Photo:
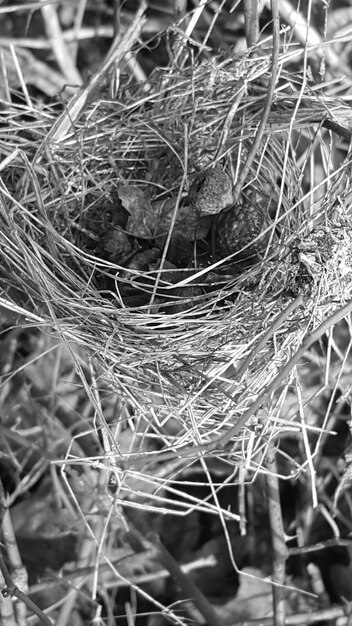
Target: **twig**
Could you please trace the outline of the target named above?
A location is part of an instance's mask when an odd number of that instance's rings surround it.
[[[274,94],[278,69],[280,40],[279,33],[279,14],[277,4],[277,0],[271,0],[271,5],[273,29],[273,41],[271,65],[271,75],[269,80],[268,89],[264,104],[262,115],[254,141],[245,163],[238,177],[233,190],[234,203],[238,202],[241,194],[243,185],[247,177],[253,162],[257,154],[265,129],[270,112]]]
[[[2,543],[6,550],[9,564],[13,573],[13,577],[16,583],[20,585],[22,592],[28,592],[28,577],[26,569],[23,564],[17,543],[7,502],[5,500],[5,493],[1,479],[0,480],[0,497],[1,519],[1,523],[0,527]],[[20,603],[15,610],[18,626],[25,626],[26,622],[26,610],[24,605]],[[6,585],[6,580],[3,572],[3,577]]]
[[[327,609],[315,610],[304,613],[299,613],[287,616],[285,626],[307,626],[310,624],[323,623],[321,622],[336,623],[337,618],[345,618],[348,614],[348,603],[346,607],[338,607],[334,606]],[[273,617],[264,617],[266,618],[254,619],[246,619],[246,625],[261,626],[272,626],[273,622]],[[237,621],[230,626],[238,626],[238,621]],[[348,624],[348,621],[343,621],[344,626]]]
[[[200,0],[197,6],[192,13],[191,17],[179,42],[175,53],[174,63],[180,63],[180,56],[184,53],[184,49],[187,41],[191,36],[200,18],[208,3],[207,0]]]
[[[352,538],[332,538],[311,545],[288,548],[288,555],[300,555],[336,547],[337,546],[345,546],[351,549],[352,543]]]
[[[312,498],[312,506],[314,510],[318,505],[318,493],[316,484],[314,463],[313,460],[306,425],[306,421],[304,409],[304,403],[302,398],[302,394],[300,382],[297,375],[296,378],[296,392],[299,410],[300,421],[302,425],[302,445],[304,448],[310,473],[311,490]]]
[[[11,596],[15,596],[25,604],[30,611],[36,614],[42,623],[48,626],[53,626],[53,624],[49,618],[32,600],[13,583],[11,576],[8,570],[4,560],[0,553],[0,569],[3,575],[5,581],[6,587],[0,591],[4,598]]]
[[[14,604],[11,597],[4,597],[0,592],[0,623],[4,626],[17,626],[16,618],[14,608]],[[6,587],[6,584],[2,573],[0,569],[0,588]]]
[[[274,626],[285,626],[285,605],[284,590],[283,586],[285,582],[285,566],[287,558],[287,551],[284,532],[280,500],[279,485],[277,474],[276,452],[273,443],[269,443],[264,463],[267,470],[266,479],[266,484],[268,500],[268,509],[271,532],[273,556],[272,560],[273,564],[272,577],[274,584],[272,588],[274,616]]]
[[[69,31],[65,30],[62,33],[64,40],[67,44],[71,55],[72,63],[77,64],[78,43],[83,26],[82,27],[85,12],[86,8],[87,0],[79,0],[75,8],[73,26],[72,31],[71,29],[72,38],[67,37]],[[109,36],[112,37],[112,34]]]
[[[162,564],[179,585],[186,598],[191,599],[205,619],[209,626],[222,626],[223,622],[212,606],[190,577],[182,570],[179,564],[165,547],[157,533],[149,532],[147,537],[149,541],[155,545],[158,551],[159,558]]]
[[[259,31],[258,8],[258,4],[257,0],[244,0],[244,8],[245,28],[245,32],[248,49],[255,45],[259,38]]]
[[[57,63],[66,80],[74,85],[82,85],[82,79],[78,70],[73,61],[63,36],[57,12],[57,8],[53,5],[46,4],[42,6],[41,11],[46,33],[49,40]]]
[[[184,18],[186,14],[187,10],[187,0],[174,0],[173,5],[173,18],[175,22],[180,20]]]
[[[31,593],[38,593],[59,586],[66,585],[68,589],[72,586],[72,581],[81,576],[94,573],[96,564],[88,566],[75,568],[74,571],[64,572],[58,577],[54,577],[42,579],[39,583],[32,585],[30,589]],[[104,589],[112,588],[117,589],[128,586],[132,583],[136,585],[142,585],[160,579],[166,579],[170,577],[170,571],[164,568],[147,573],[128,576],[128,582],[122,579],[118,581],[114,578],[104,580]],[[101,561],[99,564],[99,570],[100,574],[111,571],[110,565],[118,567],[120,572],[124,572],[124,561],[128,562],[129,566],[135,562],[137,567],[140,563],[141,553],[137,553],[131,552],[129,556],[111,559],[109,563]],[[213,554],[205,557],[201,557],[193,561],[180,565],[181,570],[187,574],[190,572],[217,566],[217,561]],[[153,547],[143,555],[145,562],[149,562],[156,557],[156,552]]]
[[[341,58],[334,50],[333,46],[325,46],[321,36],[317,30],[309,24],[303,14],[298,11],[289,0],[280,0],[279,8],[283,21],[290,25],[294,32],[296,39],[307,49],[311,52],[315,52],[316,57],[320,58],[324,58],[332,70],[336,69],[347,76],[351,77],[351,68],[344,63],[341,63]],[[270,0],[266,0],[267,6]]]
[[[120,32],[121,28],[120,17],[121,5],[120,0],[113,0],[113,38],[116,39],[116,38]]]

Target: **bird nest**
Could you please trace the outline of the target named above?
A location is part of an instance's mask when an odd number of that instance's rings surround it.
[[[99,376],[130,403],[145,438],[159,438],[159,451],[147,453],[158,459],[162,453],[197,457],[197,450],[215,450],[218,457],[237,450],[241,457],[261,444],[263,432],[275,436],[284,426],[274,416],[275,394],[287,380],[303,342],[349,299],[351,290],[350,181],[348,158],[319,184],[323,194],[309,188],[305,175],[314,149],[349,133],[348,105],[321,90],[311,89],[304,77],[287,72],[285,55],[279,58],[280,77],[275,83],[269,114],[259,131],[272,76],[270,56],[235,58],[216,58],[180,69],[176,64],[155,72],[146,84],[136,85],[122,73],[118,99],[96,97],[76,114],[68,105],[62,114],[45,107],[6,106],[7,130],[3,127],[0,237],[2,305],[60,335],[68,344],[82,346],[97,365]]]

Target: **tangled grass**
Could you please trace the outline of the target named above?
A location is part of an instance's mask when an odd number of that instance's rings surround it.
[[[226,268],[226,259],[198,268],[177,283],[177,287],[216,284],[208,293],[180,300],[188,302],[188,310],[169,314],[153,303],[157,283],[161,281],[166,289],[175,287],[163,279],[163,266],[146,274],[151,278],[150,301],[142,306],[126,307],[119,295],[117,278],[124,268],[88,253],[79,246],[85,215],[92,207],[113,206],[119,184],[137,185],[150,198],[171,198],[177,210],[196,171],[218,163],[234,178],[246,159],[260,119],[267,84],[270,79],[270,58],[215,59],[181,71],[174,67],[159,72],[145,85],[136,87],[122,83],[118,101],[99,99],[92,103],[60,139],[50,137],[58,118],[53,110],[31,110],[20,106],[7,109],[8,131],[2,131],[5,154],[1,194],[1,268],[8,287],[5,306],[20,305],[29,316],[87,349],[99,362],[103,373],[142,411],[152,416],[153,429],[170,418],[178,420],[180,431],[169,447],[205,442],[229,428],[273,378],[305,336],[336,308],[336,298],[343,302],[349,298],[349,159],[328,177],[326,198],[315,205],[311,192],[303,194],[304,168],[299,166],[292,145],[313,134],[317,142],[324,131],[321,124],[332,109],[343,119],[345,103],[310,91],[299,76],[286,74],[284,55],[280,60],[281,73],[272,105],[272,113],[243,190],[254,190],[257,201],[268,204],[273,218],[269,228],[273,235],[263,262],[239,275]],[[236,370],[293,297],[303,295],[299,308],[285,319],[273,337],[258,350],[244,376],[236,382]],[[116,283],[116,291],[99,289],[99,278],[103,274]],[[145,272],[134,270],[133,281],[145,277]]]
[[[349,100],[343,96],[343,81],[317,85],[308,81],[306,70],[293,74],[292,65],[302,51],[287,45],[273,71],[271,40],[236,58],[221,56],[195,61],[176,34],[172,60],[167,68],[155,70],[146,82],[137,84],[123,71],[142,25],[139,14],[89,85],[64,102],[61,109],[33,104],[28,96],[26,105],[3,103],[1,135],[0,228],[0,306],[18,316],[21,324],[36,324],[46,333],[61,337],[96,413],[93,428],[98,434],[104,453],[89,457],[76,449],[74,437],[65,458],[56,461],[66,468],[80,466],[102,470],[104,484],[114,485],[113,504],[107,504],[94,471],[85,473],[86,490],[96,490],[105,506],[111,506],[101,538],[116,514],[115,505],[183,515],[195,508],[237,522],[242,516],[221,507],[218,501],[208,502],[183,494],[177,480],[195,461],[226,464],[226,480],[242,484],[246,477],[264,471],[274,476],[278,469],[264,461],[271,444],[289,433],[300,433],[306,460],[290,458],[290,476],[309,468],[313,503],[317,503],[314,466],[308,436],[316,436],[316,451],[329,430],[330,403],[323,420],[307,419],[310,404],[322,390],[316,388],[312,398],[303,397],[299,381],[306,373],[307,350],[328,335],[330,360],[334,350],[340,359],[334,390],[340,385],[352,341],[343,355],[334,342],[334,326],[351,312],[351,277],[350,152],[339,138],[351,140]],[[208,232],[197,241],[181,235],[188,225],[192,190],[198,175],[217,168],[231,177],[236,202],[249,214],[259,206],[268,217],[257,239],[267,242],[262,260],[243,268],[237,258],[243,249],[220,259]],[[124,211],[126,194],[138,200],[134,236],[140,248],[125,253],[119,214]],[[106,422],[102,398],[107,391],[119,397],[116,421]],[[68,471],[68,487],[88,527],[88,523],[79,488]],[[106,94],[114,62],[119,70],[117,95]],[[126,422],[134,435],[125,449],[116,435]],[[170,261],[170,250],[188,249],[184,262]],[[157,249],[139,265],[130,263],[130,256]],[[156,234],[148,234],[150,211]],[[209,484],[215,491],[206,465],[202,465]],[[120,575],[108,561],[115,583]],[[92,535],[97,538],[101,529],[92,526]]]
[[[304,177],[309,148],[302,154],[301,142],[324,142],[324,120],[348,120],[345,102],[310,89],[301,75],[293,76],[284,69],[292,55],[282,55],[269,119],[241,195],[266,206],[272,218],[266,230],[272,235],[263,261],[242,272],[234,271],[230,257],[193,268],[175,284],[163,279],[166,254],[177,212],[196,173],[219,163],[234,181],[246,161],[261,118],[267,87],[271,79],[270,56],[244,56],[238,59],[214,59],[179,70],[177,65],[155,72],[146,85],[134,86],[122,77],[118,100],[96,98],[72,121],[68,108],[58,117],[54,110],[15,106],[6,110],[8,130],[2,130],[4,155],[1,191],[1,268],[7,288],[1,302],[60,334],[66,341],[80,344],[100,365],[100,376],[107,377],[113,387],[120,390],[144,418],[146,431],[155,436],[172,419],[180,427],[176,435],[162,437],[167,450],[202,444],[230,429],[274,378],[309,333],[342,303],[348,301],[350,285],[349,156],[337,171],[327,174],[325,197],[316,203],[312,191],[304,192]],[[116,191],[123,185],[138,187],[149,200],[170,199],[175,207],[159,269],[133,270],[126,280],[143,286],[146,276],[150,279],[148,302],[139,306],[126,306],[118,291],[124,267],[94,255],[81,245],[86,235],[86,215],[90,211],[118,210]],[[156,297],[160,283],[168,295],[181,287],[181,295],[170,297],[186,305],[174,314],[159,304]],[[209,287],[201,295],[182,296],[182,287]],[[110,288],[101,288],[101,276],[108,277]],[[277,423],[268,419],[266,429],[278,429]],[[249,355],[248,367],[237,372]],[[289,309],[296,296],[298,306]],[[272,329],[277,319],[281,320],[279,327]],[[339,121],[342,135],[347,130]]]

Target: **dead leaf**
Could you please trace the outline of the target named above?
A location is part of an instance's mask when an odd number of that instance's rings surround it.
[[[188,241],[193,241],[205,238],[209,231],[212,221],[212,217],[200,217],[193,206],[189,205],[181,205],[178,209],[173,229],[172,237],[179,236]],[[174,200],[169,200],[162,203],[159,202],[155,203],[154,207],[158,214],[159,218],[157,224],[156,236],[159,237],[167,236],[173,220],[173,214],[175,206]]]
[[[153,211],[149,200],[141,188],[129,185],[119,186],[118,195],[124,208],[128,211],[129,215],[126,228],[129,234],[139,238],[144,238],[149,239],[153,238],[153,230],[155,227],[155,214]]]
[[[161,201],[150,202],[143,190],[135,186],[129,185],[119,186],[118,194],[124,208],[128,211],[129,215],[126,227],[126,231],[137,238],[152,239],[166,238],[173,223],[173,229],[172,236],[179,236],[188,241],[192,241],[206,237],[209,231],[211,223],[211,218],[199,216],[194,207],[189,205],[180,205],[178,209],[176,217],[174,216],[175,204],[176,200],[172,198]]]

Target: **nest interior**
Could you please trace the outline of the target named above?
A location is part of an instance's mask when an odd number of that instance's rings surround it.
[[[342,101],[312,89],[303,77],[285,72],[285,56],[280,57],[280,71],[268,121],[239,198],[232,201],[232,191],[249,154],[260,123],[271,74],[269,57],[256,58],[245,55],[239,59],[217,58],[180,69],[172,66],[154,73],[147,83],[137,86],[122,76],[118,99],[97,98],[60,134],[57,129],[70,115],[45,108],[33,111],[18,104],[4,110],[9,130],[2,147],[1,216],[0,249],[1,259],[2,303],[83,348],[99,363],[100,374],[131,403],[144,422],[146,435],[162,434],[162,444],[166,449],[205,443],[229,431],[270,384],[308,334],[350,296],[351,243],[349,213],[350,182],[348,154],[326,183],[324,197],[316,201],[305,185],[306,158],[302,159],[302,144],[322,140],[327,113],[340,121],[349,107]],[[265,420],[264,429],[277,428],[273,421]]]

